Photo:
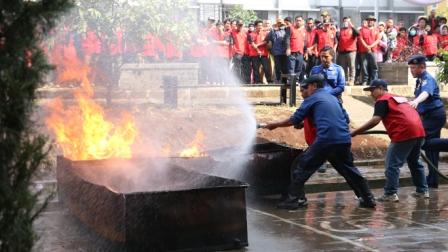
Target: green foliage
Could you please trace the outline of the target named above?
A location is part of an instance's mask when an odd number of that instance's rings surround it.
[[[441,83],[448,84],[448,64],[445,62],[448,62],[448,51],[446,51],[442,49],[441,48],[439,52],[441,56],[441,60],[436,60],[439,70],[437,74],[437,78],[440,84]]]
[[[189,9],[190,1],[186,0],[135,0],[131,1],[119,0],[106,0],[102,1],[90,0],[76,0],[76,6],[70,16],[66,18],[65,23],[75,31],[82,33],[86,31],[88,26],[96,28],[98,32],[104,34],[109,38],[113,37],[116,29],[123,28],[127,33],[127,37],[131,36],[135,42],[141,42],[146,33],[150,32],[163,40],[166,39],[165,35],[169,34],[173,35],[173,39],[179,48],[182,48],[188,44],[193,33],[195,32],[196,22],[193,9]]]
[[[257,20],[258,18],[254,10],[245,10],[242,5],[236,5],[230,10],[229,14],[229,18],[233,19],[242,20],[246,25]]]
[[[45,0],[39,1],[9,0],[0,2],[0,65],[0,231],[0,251],[30,251],[36,238],[32,228],[32,223],[43,207],[36,206],[39,193],[31,192],[30,182],[38,168],[48,162],[47,155],[46,138],[33,130],[34,123],[31,119],[36,100],[36,90],[42,82],[44,76],[52,69],[39,46],[43,38],[54,25],[56,20],[63,11],[69,8],[71,4],[69,0]]]

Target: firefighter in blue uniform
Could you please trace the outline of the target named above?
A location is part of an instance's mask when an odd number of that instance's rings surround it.
[[[436,81],[426,70],[426,58],[422,55],[415,55],[410,58],[408,62],[412,74],[414,78],[417,78],[416,83],[415,92],[414,90],[415,99],[409,102],[412,107],[416,108],[422,120],[426,135],[426,142],[430,142],[431,139],[440,138],[442,128],[446,122],[446,114],[443,102],[440,98],[440,91]],[[438,177],[434,170],[428,167],[429,171],[427,178],[428,187],[437,188],[438,186]],[[427,149],[425,152],[429,160],[438,168],[439,152]],[[422,149],[426,149],[424,145]]]
[[[345,76],[344,71],[342,67],[338,65],[333,63],[333,61],[335,54],[333,48],[329,46],[324,46],[319,53],[321,64],[313,67],[310,72],[310,76],[317,74],[322,74],[324,77],[324,85],[323,89],[334,96],[338,98],[338,100],[342,102],[341,96],[345,88]],[[318,172],[323,173],[326,171],[325,164],[318,169]],[[346,113],[345,109],[343,113]],[[348,113],[347,118],[348,120]]]
[[[375,207],[375,203],[374,198],[369,188],[367,181],[353,164],[353,158],[351,150],[351,138],[346,116],[338,99],[324,90],[323,84],[324,78],[320,73],[312,76],[305,80],[300,85],[301,92],[308,92],[308,96],[306,97],[301,105],[290,118],[277,122],[268,124],[263,127],[271,130],[281,127],[297,126],[301,124],[305,118],[309,118],[313,123],[317,131],[315,140],[308,149],[300,158],[297,167],[293,167],[292,176],[292,180],[288,190],[288,195],[285,200],[279,203],[277,207],[283,209],[296,209],[307,205],[307,200],[305,196],[304,187],[305,182],[309,179],[324,162],[328,160],[340,175],[344,177],[349,185],[360,199],[360,207],[366,207],[371,208]]]

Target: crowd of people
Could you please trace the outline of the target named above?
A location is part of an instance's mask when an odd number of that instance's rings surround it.
[[[282,83],[284,76],[294,74],[301,80],[310,75],[313,67],[320,64],[320,51],[326,46],[333,47],[335,54],[334,61],[344,69],[345,80],[348,85],[360,84],[365,86],[372,80],[378,78],[378,62],[406,61],[409,55],[420,53],[426,56],[429,61],[434,60],[439,54],[439,49],[448,50],[448,29],[446,17],[436,17],[436,12],[432,11],[429,17],[419,17],[416,23],[409,28],[395,25],[394,19],[390,18],[383,22],[378,22],[374,16],[368,16],[359,27],[353,24],[350,17],[344,17],[340,27],[336,26],[328,12],[323,11],[319,20],[297,16],[293,21],[291,17],[279,18],[273,26],[268,22],[257,21],[248,25],[247,30],[242,22],[226,21],[222,23],[218,22],[215,29],[212,19],[204,35],[219,40],[220,45],[229,48],[223,57],[229,56],[226,60],[231,60],[234,71],[243,83]]]
[[[281,83],[286,81],[285,76],[295,75],[300,81],[310,74],[313,67],[320,64],[320,52],[326,46],[332,47],[335,52],[334,61],[343,68],[346,84],[351,85],[357,84],[366,85],[372,80],[378,77],[378,62],[406,61],[410,54],[423,53],[429,61],[434,60],[439,54],[440,49],[448,50],[448,32],[447,19],[436,15],[434,11],[427,17],[419,17],[415,24],[409,28],[404,27],[399,22],[397,26],[392,18],[377,23],[375,17],[369,16],[358,26],[353,24],[350,17],[344,17],[339,28],[334,22],[328,12],[323,11],[320,19],[306,18],[301,16],[280,18],[273,24],[268,20],[258,20],[252,23],[246,24],[241,20],[226,20],[217,22],[211,18],[194,34],[190,34],[187,42],[180,43],[174,34],[156,35],[148,31],[141,39],[135,39],[135,35],[117,27],[113,36],[103,34],[91,26],[83,33],[79,34],[67,28],[55,38],[56,43],[49,50],[51,60],[60,65],[67,58],[79,57],[96,68],[102,56],[106,54],[119,60],[124,63],[133,63],[169,61],[196,62],[200,67],[199,84],[220,84],[234,82],[227,71],[222,71],[223,67],[228,67],[243,84]]]

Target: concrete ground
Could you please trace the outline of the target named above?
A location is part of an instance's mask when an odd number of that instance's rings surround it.
[[[276,209],[277,197],[249,198],[247,208],[247,216],[249,243],[249,247],[233,251],[375,251],[448,251],[448,241],[447,237],[448,227],[448,186],[442,186],[438,189],[430,191],[431,198],[427,200],[414,198],[409,194],[414,191],[414,187],[407,187],[401,188],[399,193],[400,203],[379,203],[375,210],[358,208],[353,192],[348,191],[307,194],[309,204],[307,208],[291,211]],[[54,204],[38,218],[35,224],[40,239],[33,251],[119,251],[107,242],[97,237],[80,225],[69,215],[68,211],[58,204]],[[382,194],[382,189],[375,189],[374,193],[378,195]]]

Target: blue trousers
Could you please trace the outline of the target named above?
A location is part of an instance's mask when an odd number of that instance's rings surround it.
[[[416,187],[416,192],[425,192],[428,190],[428,186],[425,177],[424,167],[419,160],[421,147],[423,142],[423,138],[414,139],[390,144],[387,151],[385,163],[385,171],[386,183],[384,188],[385,194],[390,195],[398,192],[399,184],[399,179],[400,169],[406,161],[410,170],[413,182]]]
[[[303,55],[297,52],[295,52],[288,56],[288,73],[291,74],[296,74],[296,75],[298,79],[301,74],[303,68],[304,62],[304,60]]]
[[[436,139],[440,138],[441,132],[442,127],[446,124],[446,114],[444,106],[439,108],[431,111],[421,115],[423,125],[425,130],[426,136],[425,140],[429,143],[431,142],[431,139]],[[428,186],[438,188],[438,176],[436,172],[432,168],[428,167],[429,172],[427,178]],[[424,145],[422,149],[426,149],[425,153],[429,160],[438,168],[439,156],[439,152],[427,149]]]
[[[293,167],[291,179],[291,183],[289,189],[289,194],[301,198],[305,198],[304,186],[306,181],[311,177],[324,162],[328,160],[332,166],[336,169],[339,174],[344,177],[347,183],[358,197],[360,197],[369,202],[373,197],[366,179],[361,174],[358,169],[354,166],[350,143],[344,144],[323,144],[315,143],[310,146],[308,150],[300,156],[298,162],[294,162],[297,166]]]

